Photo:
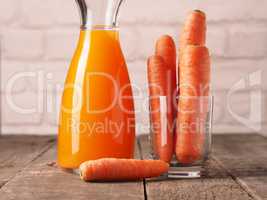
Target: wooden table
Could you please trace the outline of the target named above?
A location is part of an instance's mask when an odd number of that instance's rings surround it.
[[[185,199],[195,199],[199,200],[206,199],[223,199],[227,200],[238,199],[242,200],[253,199],[267,199],[267,138],[254,134],[248,135],[214,135],[213,154],[205,167],[207,172],[205,177],[198,179],[187,179],[156,181],[151,181],[147,180],[136,182],[104,183],[84,183],[77,175],[60,170],[55,166],[53,162],[56,158],[56,149],[55,138],[51,137],[25,136],[4,136],[0,137],[0,200],[20,199],[25,200],[33,200],[52,199],[63,200],[72,199],[76,200],[91,199],[106,199],[111,200],[116,199]],[[147,137],[143,136],[138,139],[136,157],[140,158],[144,158],[148,157],[148,141]]]

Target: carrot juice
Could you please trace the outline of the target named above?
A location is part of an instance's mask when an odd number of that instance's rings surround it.
[[[81,163],[88,160],[93,160],[106,157],[125,158],[133,158],[134,153],[135,135],[135,122],[134,107],[131,87],[127,69],[120,45],[119,40],[119,34],[117,29],[94,28],[91,30],[81,30],[80,37],[76,51],[72,60],[65,84],[62,100],[59,125],[58,146],[58,161],[60,166],[64,168],[78,168]]]

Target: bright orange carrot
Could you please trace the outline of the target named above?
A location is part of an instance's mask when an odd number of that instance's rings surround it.
[[[169,165],[163,161],[157,160],[142,160],[128,159],[106,158],[101,159],[83,162],[80,166],[80,176],[82,180],[87,181],[127,181],[140,180],[144,178],[156,177],[168,171]]]
[[[199,127],[198,125],[206,122],[206,116],[208,109],[207,104],[203,103],[205,100],[205,98],[201,102],[200,98],[209,96],[210,76],[210,63],[209,52],[207,48],[203,46],[189,45],[184,47],[180,62],[180,72],[179,76],[180,84],[179,88],[180,94],[178,105],[179,115],[178,113],[177,126],[176,156],[180,163],[186,164],[190,164],[200,159],[202,154],[204,142],[204,127]]]
[[[177,95],[177,81],[176,77],[177,73],[176,60],[176,48],[175,43],[171,36],[165,35],[163,35],[158,39],[156,43],[155,54],[162,57],[165,63],[167,68],[168,68],[167,83],[168,90],[170,90],[171,95],[170,102],[167,102],[173,106],[169,107],[173,110],[169,111],[172,112],[173,120],[172,118],[173,135],[173,139],[174,141],[175,129],[174,130],[175,126],[174,127],[176,116],[178,115],[176,114],[177,108],[177,103],[176,99]]]
[[[201,89],[208,87],[210,83],[210,57],[208,49],[204,46],[191,45],[187,45],[183,50],[183,54],[180,61],[180,65],[179,67],[181,71],[180,72],[179,76],[180,84],[179,86],[180,96],[184,96],[185,91],[188,91],[188,87],[185,86],[192,86],[190,87],[191,91],[192,92],[186,95],[191,96],[208,96],[209,92],[208,88],[205,90]]]
[[[187,45],[205,45],[206,41],[206,17],[205,13],[199,10],[192,10],[188,15],[186,20],[180,37],[179,46],[179,52],[178,75],[178,84],[179,88],[178,93],[179,96],[192,96],[196,92],[194,88],[191,87],[197,85],[202,81],[197,79],[199,78],[198,73],[202,73],[196,70],[191,71],[188,69],[183,68],[183,64],[181,64],[181,60],[192,60],[185,58],[182,59],[184,50]],[[200,144],[200,140],[197,136],[193,137],[194,136],[189,134],[188,138],[185,134],[179,133],[182,131],[177,130],[175,135],[179,135],[179,141],[175,140],[176,144],[176,157],[179,157],[180,162],[187,163],[191,163],[195,161],[199,155],[199,150],[198,145],[196,145],[194,141],[198,141],[198,144]],[[190,102],[187,100],[183,100],[188,103],[181,102],[178,107],[181,107],[177,109],[188,109],[188,105],[190,108]],[[180,127],[182,123],[182,116],[177,116],[177,123]],[[197,151],[191,148],[195,145],[198,150]],[[191,154],[194,154],[195,156],[186,155],[189,154],[191,149]],[[190,56],[193,54],[187,53],[189,54],[185,56]],[[194,56],[198,60],[199,56]],[[208,73],[203,73],[204,74],[210,74]],[[179,102],[181,99],[179,97]],[[184,152],[181,151],[184,150]]]
[[[172,126],[173,122],[172,107],[171,103],[169,103],[172,97],[171,91],[167,89],[167,79],[168,73],[167,75],[168,69],[164,61],[161,56],[151,56],[148,60],[148,70],[147,68],[148,74],[149,89],[150,101],[150,115],[152,127],[153,137],[153,148],[154,152],[158,158],[166,162],[170,162],[173,152],[173,137]]]
[[[173,108],[174,107],[172,112],[174,112],[177,105],[175,105],[176,97],[177,84],[176,79],[176,70],[177,72],[176,65],[176,48],[175,43],[171,37],[167,35],[163,35],[157,40],[156,45],[155,55],[161,56],[163,59],[168,69],[168,77],[167,75],[168,81],[168,89],[171,90],[171,93],[174,99],[171,103],[173,104]],[[176,117],[175,114],[174,117]]]
[[[186,45],[205,45],[206,39],[206,18],[205,13],[199,10],[193,10],[193,11],[189,13],[184,25],[182,32],[180,36],[179,47],[179,58],[181,55],[181,53],[183,49]]]
[[[176,140],[176,156],[178,160],[182,163],[192,163],[198,159],[201,153],[201,149],[200,146],[202,146],[203,137],[199,137],[199,134],[192,134],[191,131],[186,130],[192,123],[196,123],[196,115],[191,114],[191,116],[188,114],[182,117],[183,110],[189,111],[191,110],[196,112],[197,98],[193,99],[192,96],[196,96],[196,97],[200,95],[200,88],[205,86],[200,84],[205,84],[209,83],[210,72],[206,70],[205,66],[209,66],[209,63],[205,63],[201,64],[200,62],[205,61],[209,62],[209,58],[202,58],[201,53],[206,54],[206,50],[202,51],[190,52],[196,50],[194,47],[186,49],[188,45],[205,45],[206,41],[206,18],[205,13],[199,10],[194,10],[189,13],[184,25],[180,38],[179,45],[179,49],[178,80],[179,90],[178,92],[180,96],[178,106],[179,113],[177,117],[177,126],[179,126],[175,134],[180,138]],[[209,88],[205,89],[201,89],[207,92]],[[201,94],[204,96],[209,94]],[[182,54],[186,51],[185,55]],[[200,67],[202,65],[205,67]],[[180,126],[184,126],[183,128]]]
[[[179,43],[179,51],[178,70],[178,77],[181,72],[180,71],[180,61],[183,53],[183,49],[188,45],[200,45],[205,46],[206,40],[206,18],[205,13],[199,10],[194,10],[189,13],[187,17],[180,36]],[[180,82],[179,78],[178,79],[178,86],[180,86]],[[178,95],[180,91],[178,89]]]

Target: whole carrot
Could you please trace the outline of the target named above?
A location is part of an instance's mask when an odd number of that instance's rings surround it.
[[[179,88],[178,93],[179,97],[178,108],[179,112],[177,116],[177,127],[176,133],[177,137],[176,142],[176,157],[181,163],[188,164],[192,163],[199,159],[201,155],[204,142],[203,133],[192,131],[190,127],[194,124],[201,123],[196,121],[196,119],[199,113],[197,109],[198,101],[201,91],[203,96],[208,95],[208,91],[206,94],[202,92],[210,90],[205,88],[201,90],[201,87],[209,87],[209,79],[210,73],[207,68],[209,68],[209,57],[202,56],[207,55],[207,51],[200,48],[188,47],[188,45],[204,46],[206,42],[206,18],[205,13],[199,10],[194,10],[189,13],[185,22],[182,32],[180,36],[179,45],[178,80],[178,86]],[[187,112],[187,114],[183,114],[183,110]],[[196,98],[192,98],[194,95]]]
[[[147,67],[149,87],[150,103],[150,114],[153,136],[153,149],[158,158],[166,162],[170,162],[173,152],[173,127],[172,129],[173,121],[172,104],[170,103],[172,96],[171,91],[166,88],[168,88],[167,83],[168,69],[162,57],[158,56],[151,56],[148,60],[148,67]]]
[[[144,178],[156,177],[168,171],[169,165],[163,161],[157,160],[142,160],[128,159],[106,158],[101,159],[83,162],[80,166],[80,176],[82,180],[87,181],[129,181],[140,180]]]
[[[205,124],[208,108],[208,104],[205,104],[205,97],[209,96],[210,74],[210,61],[209,52],[207,48],[203,46],[189,45],[183,49],[183,53],[181,57],[180,64],[180,72],[179,76],[180,84],[180,95],[178,104],[178,108],[179,112],[177,120],[177,127],[176,156],[179,161],[184,164],[190,164],[200,159],[203,151],[204,139],[205,132],[204,127],[198,125]]]
[[[176,54],[176,48],[175,43],[172,37],[168,35],[163,35],[158,39],[156,43],[155,54],[162,57],[165,63],[168,70],[167,73],[167,89],[168,89],[171,96],[168,103],[168,104],[172,105],[170,107],[172,115],[172,125],[173,137],[173,141],[175,141],[175,121],[177,114],[176,115],[177,107],[177,100],[176,102],[177,94],[177,80],[176,75],[177,75]]]

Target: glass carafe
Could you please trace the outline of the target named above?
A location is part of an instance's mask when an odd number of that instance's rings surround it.
[[[78,6],[81,14],[81,29],[78,44],[67,75],[63,94],[59,124],[58,145],[58,162],[61,167],[66,168],[77,168],[82,162],[105,157],[128,158],[132,158],[134,154],[135,134],[135,117],[132,90],[124,57],[120,46],[119,37],[119,30],[117,24],[117,18],[122,0],[76,0]]]

